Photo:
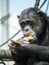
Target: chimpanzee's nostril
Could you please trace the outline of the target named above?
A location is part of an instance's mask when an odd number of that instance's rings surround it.
[[[25,29],[25,31],[28,31],[28,29]]]

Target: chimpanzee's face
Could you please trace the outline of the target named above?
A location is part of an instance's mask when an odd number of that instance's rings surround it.
[[[43,24],[38,16],[36,16],[32,18],[32,22],[31,20],[25,20],[20,22],[21,27],[24,35],[25,37],[28,36],[32,35],[35,41],[37,38],[37,36],[41,34],[43,29]]]
[[[19,17],[19,22],[22,29],[23,33],[25,37],[32,35],[35,41],[36,40],[38,39],[39,41],[39,38],[42,39],[44,34],[46,30],[46,26],[44,14],[43,12],[38,11],[38,9],[34,8],[29,8],[25,10],[24,10]]]

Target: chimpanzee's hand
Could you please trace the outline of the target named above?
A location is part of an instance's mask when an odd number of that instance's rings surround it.
[[[28,50],[24,47],[26,46],[30,43],[29,42],[23,39],[22,39],[17,40],[21,43],[20,44],[16,44],[12,43],[8,46],[10,46],[10,49],[14,54],[22,56],[26,56],[27,55],[28,57]]]
[[[19,39],[18,41],[22,43],[20,44],[21,45],[12,43],[9,45],[13,59],[15,61],[20,63],[21,62],[25,62],[28,57],[28,51],[23,47],[26,46],[29,42],[26,41],[21,39],[22,40]]]

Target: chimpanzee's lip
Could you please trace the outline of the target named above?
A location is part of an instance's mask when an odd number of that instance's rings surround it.
[[[35,35],[28,35],[23,37],[27,37],[32,36],[33,38],[37,36]]]
[[[27,37],[32,36],[32,37],[36,35],[24,35],[24,37]]]

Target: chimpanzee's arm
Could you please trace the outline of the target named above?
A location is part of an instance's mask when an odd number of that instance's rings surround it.
[[[46,61],[49,61],[49,46],[42,46],[34,44],[29,44],[23,47],[27,50],[25,51],[29,53],[28,54],[32,55],[34,54],[39,57],[37,58],[40,60]]]

